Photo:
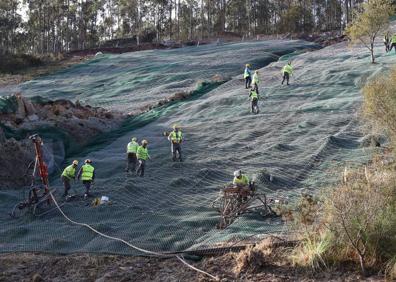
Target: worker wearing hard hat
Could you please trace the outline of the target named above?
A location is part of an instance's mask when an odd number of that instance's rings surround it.
[[[78,179],[80,180],[81,178],[83,185],[84,185],[86,190],[84,196],[84,198],[86,198],[90,196],[90,190],[95,178],[95,170],[93,166],[92,167],[92,162],[90,159],[86,159],[85,162],[85,163],[80,169],[78,175]]]
[[[147,140],[143,140],[137,150],[138,167],[136,171],[136,172],[138,176],[143,177],[144,175],[145,167],[145,163],[149,158],[150,160],[150,154],[149,156],[147,145],[148,147],[148,142]]]
[[[181,144],[183,140],[183,135],[181,129],[180,131],[180,126],[176,125],[173,126],[173,131],[169,134],[168,139],[171,143],[171,149],[172,157],[173,161],[176,161],[178,156],[179,161],[182,162],[181,145]]]
[[[68,192],[70,189],[71,188],[70,183],[71,180],[75,180],[76,176],[76,169],[78,165],[78,161],[76,160],[74,160],[71,165],[67,166],[63,171],[62,176],[61,174],[61,179],[64,185],[64,192],[63,196],[66,197],[68,196]]]
[[[243,76],[245,80],[245,87],[246,89],[250,88],[252,80],[251,67],[250,63],[245,65],[244,76]]]
[[[137,161],[137,152],[139,145],[136,137],[133,137],[127,146],[127,161],[126,172],[133,171],[137,170],[136,169]]]
[[[287,65],[284,66],[282,70],[283,77],[282,86],[285,80],[287,81],[287,85],[289,85],[289,81],[290,77],[293,73],[293,68],[291,62],[290,60]]]
[[[234,172],[234,174],[233,185],[238,188],[242,188],[249,187],[250,182],[248,177],[247,176],[243,174],[241,170],[238,170]]]

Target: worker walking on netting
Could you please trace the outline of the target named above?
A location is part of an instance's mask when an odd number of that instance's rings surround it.
[[[259,112],[258,99],[259,101],[259,95],[257,91],[254,86],[252,86],[249,96],[251,100],[251,112],[255,114],[258,114]]]
[[[86,159],[88,160],[85,160],[85,164],[81,167],[78,174],[78,179],[80,180],[81,178],[83,185],[84,185],[86,190],[85,191],[84,198],[86,198],[90,196],[90,190],[95,178],[95,170],[93,166],[92,167],[92,162],[90,159]]]
[[[253,87],[258,94],[259,94],[259,88],[258,86],[260,81],[259,80],[259,74],[258,70],[255,70],[254,74],[253,75],[252,83]]]
[[[392,50],[392,48],[395,48],[395,54],[396,52],[396,34],[392,36],[390,44],[389,51],[390,53]]]
[[[78,165],[78,161],[76,160],[74,160],[71,165],[67,166],[63,171],[62,176],[61,174],[61,179],[63,183],[64,187],[64,192],[63,197],[67,197],[68,196],[68,192],[70,189],[71,188],[70,181],[73,180],[75,181],[76,175],[76,169]]]
[[[389,32],[388,32],[384,35],[384,39],[383,39],[386,51],[387,52],[389,52],[390,48],[390,43]]]
[[[138,167],[136,171],[137,175],[141,177],[145,176],[144,175],[145,167],[145,163],[150,157],[148,153],[148,147],[147,149],[148,142],[147,140],[143,140],[141,143],[141,146],[139,146],[137,151]]]
[[[175,162],[178,158],[181,163],[182,161],[181,146],[183,139],[183,135],[179,125],[174,125],[173,127],[173,131],[169,134],[168,139],[171,143],[171,146],[172,160]]]
[[[251,87],[252,77],[251,71],[250,69],[251,65],[250,64],[246,64],[244,72],[245,86],[246,89],[249,89]]]
[[[293,68],[290,60],[287,65],[284,66],[282,70],[283,78],[282,82],[281,84],[283,85],[285,80],[287,81],[287,85],[289,85],[289,80],[291,75],[293,75]]]
[[[137,138],[135,137],[133,137],[127,146],[127,165],[125,171],[127,172],[136,170],[137,160],[137,152],[139,145],[137,142]]]

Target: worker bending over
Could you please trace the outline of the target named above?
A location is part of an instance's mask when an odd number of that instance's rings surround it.
[[[127,148],[127,161],[126,172],[133,171],[137,170],[136,169],[137,161],[137,152],[139,145],[137,142],[137,138],[135,137],[133,137],[131,141],[131,142],[128,143]]]
[[[138,162],[139,164],[137,169],[136,172],[138,176],[143,177],[144,175],[145,167],[145,163],[150,157],[148,153],[148,147],[147,149],[148,142],[147,140],[143,140],[141,143],[141,146],[138,147],[137,152],[137,156]]]
[[[75,181],[76,175],[76,169],[78,165],[78,161],[76,160],[74,160],[71,165],[67,166],[63,171],[62,176],[61,174],[61,179],[64,185],[64,192],[63,197],[67,197],[68,195],[68,191],[69,191],[71,187],[70,185],[70,181],[73,180]]]
[[[181,145],[181,144],[183,140],[183,136],[182,131],[181,131],[179,126],[178,125],[174,125],[173,127],[173,131],[169,134],[168,139],[171,143],[172,160],[175,161],[177,160],[177,156],[179,160],[181,162],[182,162]]]
[[[289,81],[290,77],[293,73],[293,69],[291,63],[291,61],[289,61],[288,64],[283,67],[282,72],[283,75],[282,86],[285,80],[287,81],[287,85],[289,85]]]
[[[258,101],[259,97],[258,93],[254,86],[252,86],[249,96],[251,100],[251,112],[257,114],[259,113]]]
[[[251,66],[250,64],[246,64],[244,72],[245,86],[246,89],[249,89],[251,87],[252,77],[250,68]]]
[[[238,170],[234,172],[233,186],[236,188],[248,188],[253,189],[253,184],[246,175],[242,174],[242,170]]]
[[[92,183],[93,184],[95,176],[95,170],[93,166],[92,167],[92,162],[90,159],[86,159],[88,160],[85,160],[85,164],[81,167],[78,174],[78,179],[80,180],[81,178],[83,185],[84,185],[86,190],[84,196],[84,198],[86,198],[90,196],[90,191]]]

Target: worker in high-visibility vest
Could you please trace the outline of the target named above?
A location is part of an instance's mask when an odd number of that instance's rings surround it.
[[[137,152],[139,145],[136,137],[133,137],[131,141],[131,142],[128,143],[127,148],[127,161],[126,172],[133,171],[135,171],[137,163]]]
[[[81,180],[82,180],[83,186],[84,184],[86,190],[84,196],[84,198],[86,198],[90,196],[90,190],[95,178],[95,170],[93,166],[92,167],[92,162],[90,159],[86,159],[88,160],[85,160],[85,164],[80,168],[78,175],[78,179]]]
[[[62,176],[61,174],[61,179],[64,185],[64,192],[63,196],[66,197],[68,196],[68,191],[69,191],[71,187],[70,182],[71,180],[75,180],[76,176],[76,169],[78,165],[78,160],[74,160],[71,165],[67,166],[63,171]]]
[[[390,41],[389,53],[390,51],[391,53],[392,48],[395,48],[395,54],[396,52],[396,34],[394,35],[393,35]]]
[[[143,140],[141,143],[141,146],[138,147],[137,154],[138,163],[139,163],[138,167],[136,172],[138,176],[142,177],[144,176],[145,168],[145,164],[148,159],[150,159],[150,156],[148,152],[148,147],[147,149],[148,142],[147,140]]]
[[[290,77],[293,73],[293,68],[290,60],[288,63],[288,64],[283,67],[282,72],[283,75],[282,86],[285,80],[287,81],[287,85],[289,85],[289,81]]]
[[[246,64],[243,77],[245,80],[245,88],[248,89],[251,87],[252,78],[251,69],[250,70],[251,65],[250,64]]]
[[[251,100],[251,112],[257,114],[259,113],[259,109],[258,104],[259,96],[257,90],[256,90],[253,85],[251,90],[249,96]]]
[[[253,75],[252,84],[256,92],[259,94],[259,88],[258,86],[260,81],[259,78],[259,74],[258,70],[255,70],[254,74]]]
[[[181,129],[180,131],[180,126],[176,125],[173,126],[173,131],[169,134],[168,139],[171,143],[171,147],[172,159],[174,161],[176,161],[178,156],[179,161],[182,162],[181,146],[183,139],[183,135]]]

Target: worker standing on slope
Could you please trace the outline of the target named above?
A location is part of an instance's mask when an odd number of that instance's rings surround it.
[[[244,71],[245,87],[247,89],[249,89],[251,86],[252,79],[250,67],[252,66],[250,64],[246,64],[245,70]]]
[[[81,178],[83,185],[84,185],[86,190],[84,195],[84,199],[85,198],[89,197],[90,193],[90,190],[95,178],[95,170],[93,166],[92,167],[92,162],[90,159],[86,159],[88,160],[85,160],[85,164],[81,167],[78,174],[78,179],[80,180]]]
[[[386,52],[389,52],[390,44],[389,32],[385,34],[384,38],[383,42],[384,40],[385,49],[386,47]]]
[[[260,81],[259,82],[258,70],[255,70],[252,81],[253,86],[257,93],[259,94],[258,85]]]
[[[249,96],[251,100],[251,112],[257,114],[259,113],[259,109],[258,104],[259,96],[257,91],[254,86],[252,86]]]
[[[282,70],[283,75],[282,86],[285,80],[287,81],[287,85],[289,85],[289,81],[290,77],[293,73],[293,69],[291,63],[291,61],[289,61],[287,65],[284,66]]]
[[[177,159],[177,155],[179,160],[181,162],[182,162],[181,145],[181,144],[183,140],[183,136],[182,131],[181,131],[179,126],[178,125],[174,125],[173,127],[173,131],[169,134],[168,139],[171,143],[172,160],[175,162]]]
[[[395,47],[395,54],[396,52],[396,34],[392,36],[390,45],[389,50],[390,53],[393,47],[394,49]]]
[[[62,176],[61,174],[61,179],[64,185],[64,192],[63,197],[67,197],[68,196],[68,192],[70,189],[71,188],[70,183],[71,180],[75,180],[76,176],[76,169],[78,165],[78,161],[76,160],[74,160],[71,165],[67,166],[63,171]]]
[[[139,145],[137,142],[137,138],[135,137],[133,137],[127,146],[127,161],[126,172],[133,171],[137,170],[136,169],[137,161],[137,156],[136,156]]]
[[[144,175],[145,167],[145,163],[150,157],[148,153],[147,144],[148,146],[148,141],[144,140],[143,140],[141,144],[142,145],[138,147],[137,153],[137,157],[139,164],[136,172],[138,176],[143,177]]]

